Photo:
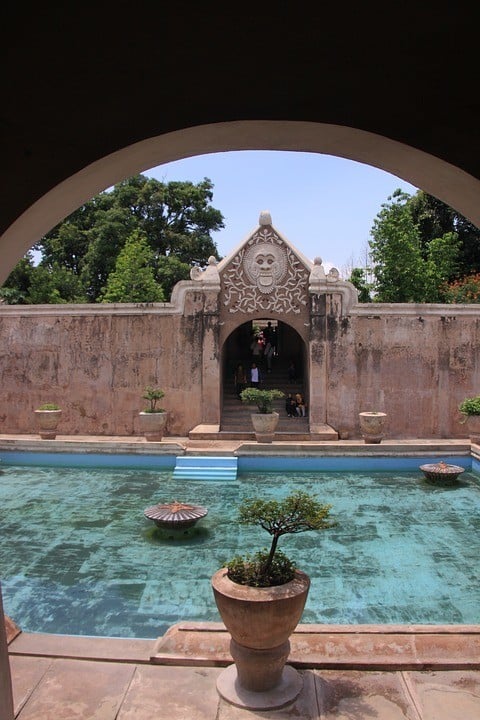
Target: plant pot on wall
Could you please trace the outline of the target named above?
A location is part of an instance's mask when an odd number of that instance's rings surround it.
[[[480,443],[480,396],[466,398],[459,404],[459,409],[462,414],[462,418],[461,423],[465,425],[471,441],[473,443]]]
[[[471,442],[478,444],[480,443],[480,415],[470,415],[466,417],[464,422]]]
[[[50,405],[45,405],[36,410],[35,411],[36,422],[39,433],[41,439],[55,439],[58,425],[62,412],[62,411],[58,406]]]
[[[275,412],[265,414],[259,413],[251,414],[251,418],[255,433],[257,442],[269,443],[273,442],[276,428],[279,421],[279,413]]]
[[[168,413],[164,411],[162,412],[140,412],[139,415],[140,429],[146,440],[151,441],[158,442],[162,440],[165,428]]]
[[[383,412],[360,412],[359,416],[361,433],[365,443],[370,444],[379,444],[385,435],[384,431],[387,414]]]

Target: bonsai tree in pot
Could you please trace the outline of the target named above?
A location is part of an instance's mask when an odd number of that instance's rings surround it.
[[[273,401],[284,397],[284,393],[281,390],[273,389],[246,388],[240,394],[242,402],[256,404],[259,412],[251,415],[252,423],[254,427],[256,438],[258,442],[272,442],[274,437],[275,429],[279,420],[279,414],[273,410]]]
[[[470,441],[476,443],[480,442],[480,396],[476,396],[474,397],[466,398],[459,404],[458,408],[463,416],[460,422],[463,424],[466,422],[470,432]]]
[[[40,437],[43,439],[55,439],[58,425],[62,412],[59,406],[55,403],[45,403],[35,410],[35,415]]]
[[[157,406],[157,404],[165,395],[164,391],[158,388],[147,386],[144,391],[142,398],[148,400],[149,404],[145,410],[140,412],[139,416],[140,422],[140,427],[147,441],[161,441],[162,439],[167,418],[167,413],[165,409]]]
[[[330,518],[330,505],[320,503],[317,499],[302,491],[297,491],[280,500],[246,499],[239,508],[240,523],[259,526],[268,532],[272,539],[270,548],[244,557],[236,556],[212,577],[212,587],[218,610],[231,637],[230,650],[235,663],[222,672],[217,681],[217,688],[221,696],[236,705],[258,710],[278,707],[294,700],[301,690],[303,680],[294,669],[285,665],[290,649],[289,638],[302,616],[310,585],[308,574],[297,569],[294,562],[278,549],[279,538],[283,535],[330,528],[336,524]]]

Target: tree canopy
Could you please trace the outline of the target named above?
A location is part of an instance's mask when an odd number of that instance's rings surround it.
[[[440,303],[460,301],[468,294],[452,291],[465,275],[470,275],[480,267],[480,231],[462,216],[444,203],[420,190],[413,196],[397,189],[382,206],[374,221],[371,232],[370,249],[373,278],[371,284],[366,283],[365,272],[358,268],[353,268],[351,280],[361,292],[361,301],[366,301],[370,290],[375,302],[399,302]]]
[[[174,285],[181,279],[187,279],[192,265],[205,266],[212,255],[220,260],[217,247],[212,238],[212,233],[224,228],[224,219],[220,211],[212,207],[213,186],[208,177],[196,184],[188,181],[164,183],[141,174],[127,179],[94,197],[47,233],[35,247],[41,258],[36,266],[31,251],[19,262],[7,280],[1,292],[6,302],[15,303],[138,302],[153,302],[152,298],[168,300]],[[127,280],[126,256],[132,262],[141,263],[142,281],[135,291]],[[146,295],[141,298],[141,283]],[[137,250],[131,250],[136,242]]]

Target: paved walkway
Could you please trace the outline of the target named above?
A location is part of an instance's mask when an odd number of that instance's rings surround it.
[[[250,711],[227,704],[217,693],[216,680],[229,660],[226,638],[221,628],[206,628],[216,634],[215,642],[191,628],[182,635],[176,627],[160,640],[117,640],[20,633],[12,639],[9,646],[15,713],[17,720],[227,720],[241,720],[245,718],[290,718],[297,720],[477,720],[480,716],[480,627],[459,628],[387,628],[312,628],[305,630],[303,625],[292,639],[291,661],[303,678],[303,689],[295,701],[283,709],[272,711]],[[418,441],[382,442],[383,450],[389,454],[415,452],[435,448],[436,452],[463,451],[462,441]],[[60,437],[50,445],[84,446],[86,452],[106,443],[142,445],[152,451],[154,444],[130,438],[76,438]],[[233,453],[242,443],[231,442],[194,443],[185,438],[169,438],[167,442],[178,443],[188,451]],[[38,443],[35,436],[0,436],[0,447],[22,449]],[[317,452],[327,451],[327,443],[303,443],[292,452],[302,453],[314,446]],[[360,442],[335,443],[336,452],[355,452],[355,446],[364,447]],[[274,444],[264,451],[276,454]]]
[[[216,680],[231,658],[213,656],[204,638],[194,637],[196,628],[184,627],[191,638],[186,642],[202,648],[198,665],[190,651],[187,665],[182,664],[186,659],[175,655],[175,637],[182,632],[172,627],[170,641],[124,640],[72,637],[21,633],[10,643],[10,659],[14,696],[15,715],[18,720],[205,720],[240,720],[246,718],[290,718],[297,720],[477,720],[480,716],[480,628],[466,630],[463,636],[447,632],[437,646],[431,637],[440,635],[423,628],[426,635],[413,656],[410,646],[418,644],[419,633],[398,628],[397,637],[373,627],[360,634],[337,629],[337,633],[315,632],[321,627],[300,626],[292,640],[291,660],[303,679],[303,688],[298,698],[283,709],[272,711],[250,711],[233,706],[221,699],[216,690]],[[221,637],[226,634],[214,623],[205,623],[200,634],[213,631]],[[337,668],[321,668],[322,654],[326,665],[338,664]],[[424,669],[426,660],[434,669]]]

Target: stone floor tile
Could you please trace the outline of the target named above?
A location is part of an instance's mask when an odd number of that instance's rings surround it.
[[[136,665],[69,660],[70,661],[59,660],[52,660],[48,669],[20,712],[16,720],[115,720],[135,670]],[[38,658],[34,662],[41,662]]]
[[[160,666],[137,666],[136,672],[118,716],[118,720],[185,720],[216,720],[219,701],[219,697],[216,690],[216,679],[220,671],[215,668],[187,668]]]
[[[399,673],[395,673],[367,671],[329,671],[315,670],[316,686],[321,720],[420,720],[414,704],[411,699]]]
[[[261,718],[267,720],[316,720],[320,717],[316,700],[315,677],[313,671],[305,670],[300,673],[304,680],[303,688],[298,698],[292,703],[284,708],[270,711],[252,711],[236,707],[221,699],[219,711],[217,720],[252,720]]]
[[[448,671],[412,672],[404,673],[408,685],[417,704],[422,720],[475,720],[480,718],[480,671],[460,671]]]
[[[47,671],[53,661],[48,658],[39,658],[16,656],[10,656],[10,666],[14,703],[15,714],[17,715],[23,707]]]

